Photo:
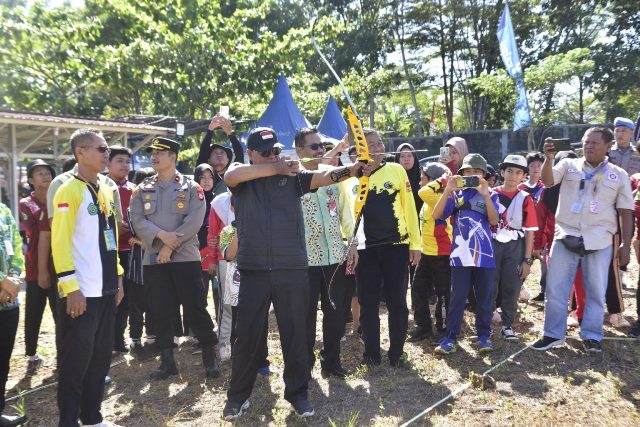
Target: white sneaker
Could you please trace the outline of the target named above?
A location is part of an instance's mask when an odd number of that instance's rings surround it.
[[[123,427],[121,426],[105,420],[101,421],[103,422],[97,424],[87,425],[83,424],[82,427]]]
[[[500,314],[497,310],[495,311],[494,312],[492,318],[492,323],[497,323],[495,324],[502,323],[502,319]]]
[[[514,332],[511,327],[503,327],[501,330],[501,334],[504,339],[508,341],[518,341],[518,337],[517,336]]]
[[[227,344],[223,344],[219,346],[219,353],[220,361],[222,362],[230,360],[231,356],[231,346]]]
[[[630,324],[624,317],[621,313],[610,314],[609,320],[610,324],[615,327],[618,328],[630,327],[631,325]]]
[[[579,322],[575,311],[574,311],[570,313],[567,318],[567,327],[577,327],[579,326]]]
[[[519,299],[520,301],[524,302],[529,301],[530,298],[531,300],[531,295],[527,288],[523,287],[522,287],[520,292]]]

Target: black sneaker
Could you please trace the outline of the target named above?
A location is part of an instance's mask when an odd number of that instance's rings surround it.
[[[246,412],[250,406],[249,399],[242,403],[233,402],[229,400],[225,405],[223,412],[223,419],[230,421],[235,420],[242,416]]]
[[[501,331],[502,336],[505,340],[514,342],[518,341],[518,338],[511,327],[503,327]]]
[[[390,362],[390,366],[403,369],[411,369],[412,365],[411,364],[408,360],[407,354],[403,353],[400,358],[396,360],[391,360],[390,358],[389,364]]]
[[[375,366],[379,366],[381,364],[381,360],[372,358],[373,357],[364,357],[361,362],[359,366],[365,366],[370,368]]]
[[[129,345],[129,350],[130,354],[138,360],[143,361],[147,360],[153,357],[153,355],[147,348],[147,346],[143,346],[140,341],[134,341]]]
[[[0,426],[17,426],[25,424],[27,422],[27,418],[26,415],[9,415],[1,414],[0,417]]]
[[[124,342],[119,342],[114,344],[113,351],[115,353],[127,353],[130,351],[129,350],[125,344]]]
[[[26,376],[30,377],[34,375],[36,375],[35,374],[42,363],[42,359],[39,358],[34,360],[29,360],[28,363],[27,369]]]
[[[593,339],[587,339],[583,341],[584,350],[590,353],[601,353],[602,351],[601,342]]]
[[[409,330],[407,341],[410,342],[417,342],[429,338],[433,336],[433,331],[429,328],[417,326],[410,331]]]
[[[540,292],[537,296],[531,299],[532,301],[539,302],[544,302],[545,297],[545,293],[544,292]]]
[[[313,407],[309,402],[309,401],[305,399],[301,399],[292,404],[295,410],[296,415],[302,418],[307,418],[316,414]]]
[[[350,373],[339,364],[327,365],[321,364],[321,373],[325,376],[333,376],[341,379],[345,379]]]
[[[639,320],[635,322],[635,323],[628,333],[628,337],[635,338],[636,338],[640,337],[640,320]]]
[[[566,338],[558,339],[548,336],[544,336],[534,343],[531,348],[537,351],[545,351],[557,346],[564,344]]]

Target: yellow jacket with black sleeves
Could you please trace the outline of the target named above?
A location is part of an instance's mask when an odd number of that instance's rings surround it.
[[[118,276],[124,274],[118,258],[118,236],[115,204],[112,190],[108,185],[105,177],[99,174],[97,187],[87,183],[76,176],[62,184],[55,194],[53,202],[52,243],[52,252],[55,268],[58,278],[58,289],[60,296],[64,297],[73,291],[80,290],[85,297],[100,297],[117,293]]]
[[[369,190],[366,202],[363,208],[363,226],[365,238],[365,247],[379,246],[385,244],[408,244],[410,250],[421,250],[420,228],[411,186],[405,170],[401,165],[394,163],[384,163],[371,174],[369,180]]]

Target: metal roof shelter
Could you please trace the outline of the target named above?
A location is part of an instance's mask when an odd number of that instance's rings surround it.
[[[138,121],[124,121],[52,115],[30,112],[0,111],[0,198],[4,199],[4,191],[8,192],[9,203],[17,219],[18,207],[18,181],[20,177],[20,165],[27,160],[38,158],[46,160],[52,164],[57,165],[73,155],[70,151],[69,137],[78,128],[94,128],[102,130],[109,145],[117,143],[130,148],[135,152],[156,136],[175,134],[175,128],[157,126]],[[7,181],[3,182],[2,170]]]

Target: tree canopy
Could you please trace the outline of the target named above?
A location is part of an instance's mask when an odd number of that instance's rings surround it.
[[[46,2],[4,1],[0,1],[0,108],[111,118],[133,114],[209,118],[222,105],[230,105],[232,117],[256,119],[266,107],[279,74],[285,73],[297,104],[312,123],[318,122],[329,94],[333,94],[342,106],[346,104],[335,82],[311,45],[312,23],[317,20],[315,31],[320,45],[346,84],[365,122],[383,130],[411,136],[429,132],[432,110],[436,132],[510,127],[516,98],[512,80],[506,74],[499,55],[496,28],[505,0],[309,0],[238,0],[86,0],[84,7],[50,7]],[[637,0],[512,0],[510,6],[534,123],[608,121],[618,114],[634,118],[640,107],[640,92],[635,79],[640,73],[640,10]]]

